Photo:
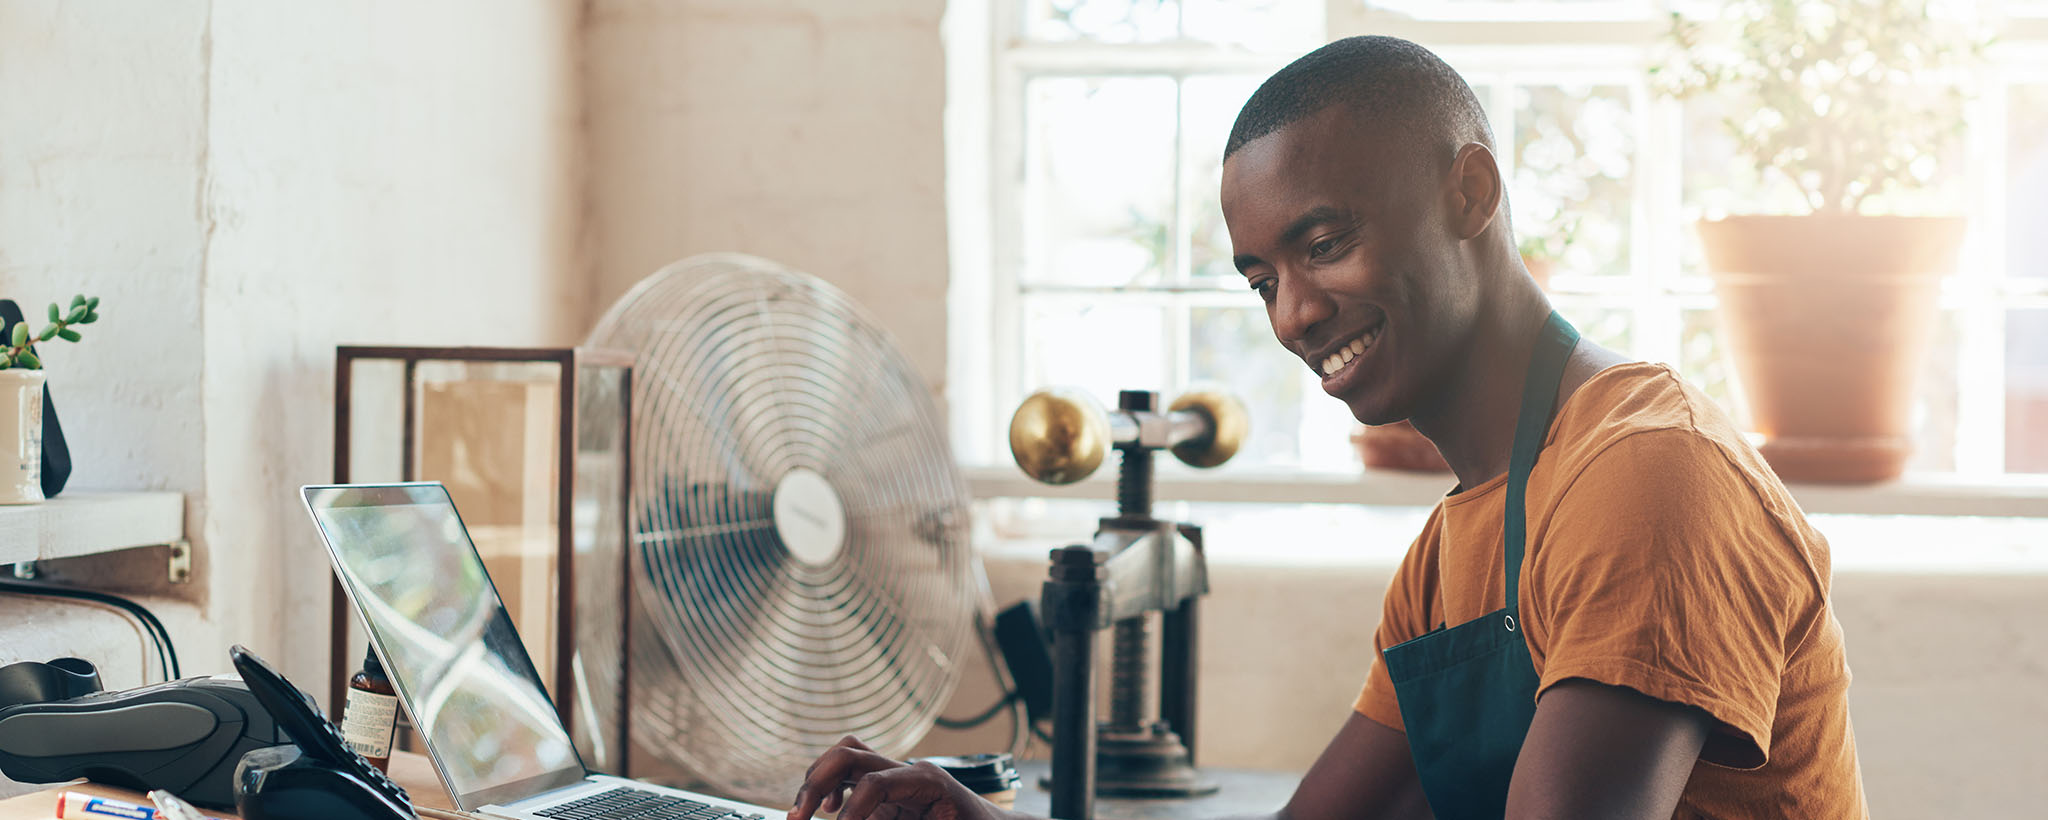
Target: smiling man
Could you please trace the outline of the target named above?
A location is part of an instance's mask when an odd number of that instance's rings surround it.
[[[1226,146],[1221,197],[1238,268],[1266,305],[1277,340],[1319,375],[1323,388],[1367,425],[1409,420],[1436,444],[1460,482],[1434,509],[1387,590],[1369,676],[1351,714],[1279,816],[1284,820],[1429,817],[1464,818],[1866,817],[1847,707],[1848,664],[1829,600],[1829,549],[1770,470],[1718,407],[1665,366],[1637,363],[1580,338],[1520,265],[1486,119],[1464,80],[1427,49],[1395,38],[1357,37],[1326,45],[1275,74],[1245,104]],[[805,820],[822,804],[849,820],[905,814],[964,820],[1005,817],[933,768],[890,762],[850,739],[814,763],[791,818]]]

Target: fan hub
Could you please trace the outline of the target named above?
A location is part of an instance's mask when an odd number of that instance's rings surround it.
[[[829,565],[843,548],[846,529],[845,511],[838,493],[822,475],[807,468],[797,467],[788,471],[778,483],[772,499],[773,520],[779,538],[791,555],[804,564],[819,567]]]

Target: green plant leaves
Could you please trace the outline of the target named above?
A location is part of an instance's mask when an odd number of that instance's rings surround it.
[[[56,323],[61,321],[61,315],[59,307],[56,303],[50,303],[48,314],[50,323]]]
[[[58,331],[58,336],[66,341],[75,342],[80,342],[81,334],[73,329],[66,328]]]
[[[11,336],[11,344],[16,347],[24,347],[29,344],[30,334],[27,322],[23,321],[15,324]]]
[[[16,364],[21,367],[27,369],[40,369],[42,365],[38,358],[34,353],[25,349],[16,357]]]

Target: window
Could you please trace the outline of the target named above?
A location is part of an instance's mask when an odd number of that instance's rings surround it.
[[[956,337],[955,366],[956,437],[968,464],[1006,462],[999,422],[1032,388],[1076,384],[1109,401],[1118,388],[1151,387],[1170,397],[1195,382],[1221,382],[1254,405],[1254,439],[1228,470],[1353,472],[1358,461],[1347,439],[1354,422],[1273,339],[1260,303],[1233,269],[1217,200],[1221,149],[1237,110],[1264,76],[1328,39],[1371,31],[1405,37],[1429,46],[1464,74],[1488,111],[1507,178],[1518,237],[1571,235],[1558,257],[1550,293],[1590,338],[1643,359],[1669,362],[1732,409],[1737,386],[1717,344],[1713,295],[1690,224],[1700,218],[1782,201],[1791,194],[1735,156],[1712,100],[1677,101],[1652,95],[1646,69],[1660,54],[1670,10],[1712,17],[1715,4],[1612,0],[1005,0],[994,4],[978,37],[957,36],[953,61],[977,60],[987,111],[951,113],[952,172],[981,180],[953,197],[957,306],[991,321]],[[1928,196],[1972,220],[1961,268],[1945,284],[1942,313],[1916,413],[1919,446],[1911,470],[1987,477],[2009,472],[2048,472],[2048,248],[2048,44],[2048,3],[2008,3],[1993,9],[1999,41],[1967,116],[1966,147]]]

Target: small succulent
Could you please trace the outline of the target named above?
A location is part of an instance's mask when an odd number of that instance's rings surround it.
[[[79,294],[72,299],[68,310],[61,310],[56,303],[50,303],[48,311],[49,325],[40,333],[32,334],[27,320],[14,324],[11,337],[0,350],[0,369],[41,369],[40,359],[30,349],[31,345],[56,339],[73,342],[79,342],[82,336],[75,326],[90,324],[98,318],[97,310],[98,298]]]

